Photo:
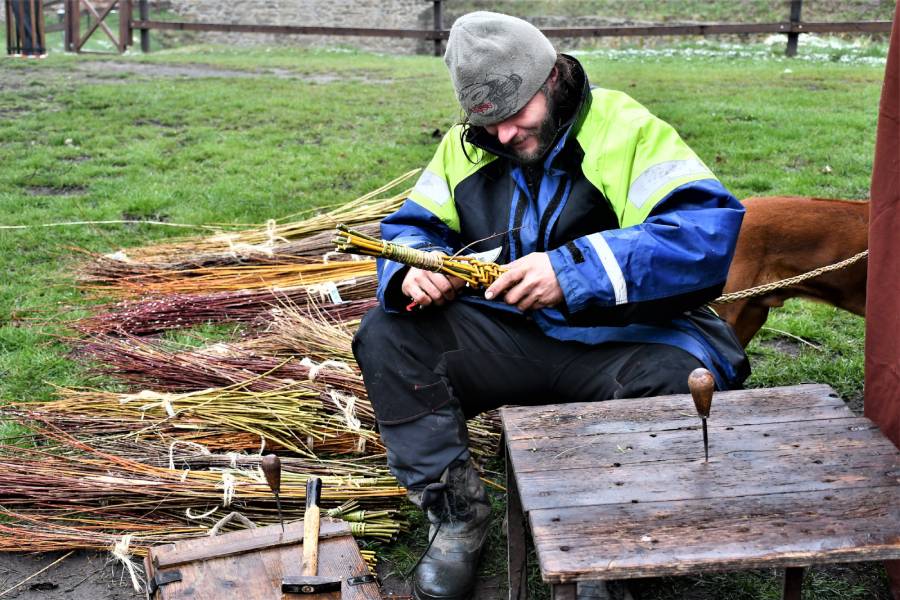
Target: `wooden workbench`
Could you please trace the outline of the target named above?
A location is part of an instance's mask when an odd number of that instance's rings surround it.
[[[510,598],[524,598],[525,546],[523,515],[528,518],[544,581],[551,584],[554,598],[574,598],[576,581],[609,580],[770,567],[786,567],[784,598],[799,598],[803,567],[824,563],[900,559],[900,453],[867,418],[854,417],[832,388],[820,384],[716,393],[709,422],[710,459],[705,463],[700,423],[689,395],[501,409],[508,458],[509,506]]]

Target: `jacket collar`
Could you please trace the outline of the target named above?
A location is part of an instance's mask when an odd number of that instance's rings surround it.
[[[544,168],[548,169],[556,156],[565,145],[570,131],[579,129],[591,104],[590,86],[586,75],[580,63],[574,58],[568,55],[563,55],[573,62],[573,76],[580,91],[580,97],[577,105],[565,122],[561,124],[552,142],[545,151],[544,158]],[[500,144],[496,137],[489,134],[482,126],[470,126],[465,135],[465,140],[480,149],[513,162],[517,162],[516,157]]]

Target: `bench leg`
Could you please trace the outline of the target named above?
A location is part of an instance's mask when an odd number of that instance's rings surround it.
[[[507,452],[506,465],[507,499],[507,532],[508,554],[508,578],[509,600],[525,600],[527,596],[527,561],[526,534],[524,516],[516,480],[511,461]]]
[[[801,600],[801,591],[805,568],[803,567],[789,567],[785,569],[782,600]]]
[[[573,583],[568,584],[555,584],[551,585],[551,596],[552,600],[576,600],[576,596],[577,584]]]
[[[894,600],[900,600],[900,560],[891,560],[883,562],[888,575],[890,591]]]

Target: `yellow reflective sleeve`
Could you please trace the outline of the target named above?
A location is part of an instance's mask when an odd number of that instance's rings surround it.
[[[440,218],[452,231],[460,232],[459,218],[454,201],[454,190],[460,182],[497,157],[487,153],[461,140],[461,125],[456,125],[446,133],[429,164],[422,173],[409,197],[413,201]],[[474,162],[467,158],[466,153]]]
[[[692,181],[715,178],[710,170],[689,147],[669,124],[654,116],[644,107],[624,93],[610,90],[596,89],[592,92],[592,107],[576,136],[585,152],[583,167],[586,177],[606,196],[618,218],[620,227],[629,227],[643,222],[659,201],[676,188]]]

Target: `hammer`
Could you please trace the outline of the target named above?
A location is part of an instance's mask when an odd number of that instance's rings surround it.
[[[306,497],[306,505],[304,515],[303,556],[301,568],[301,576],[288,576],[282,579],[281,593],[308,595],[341,591],[341,578],[318,576],[318,549],[320,525],[320,511],[319,504],[322,484],[321,479],[314,477],[307,480]]]
[[[715,382],[714,378],[710,372],[703,368],[697,368],[690,373],[688,380],[688,385],[697,411],[702,420],[702,427],[705,456],[705,461],[708,462],[708,441],[707,418],[709,417]]]

